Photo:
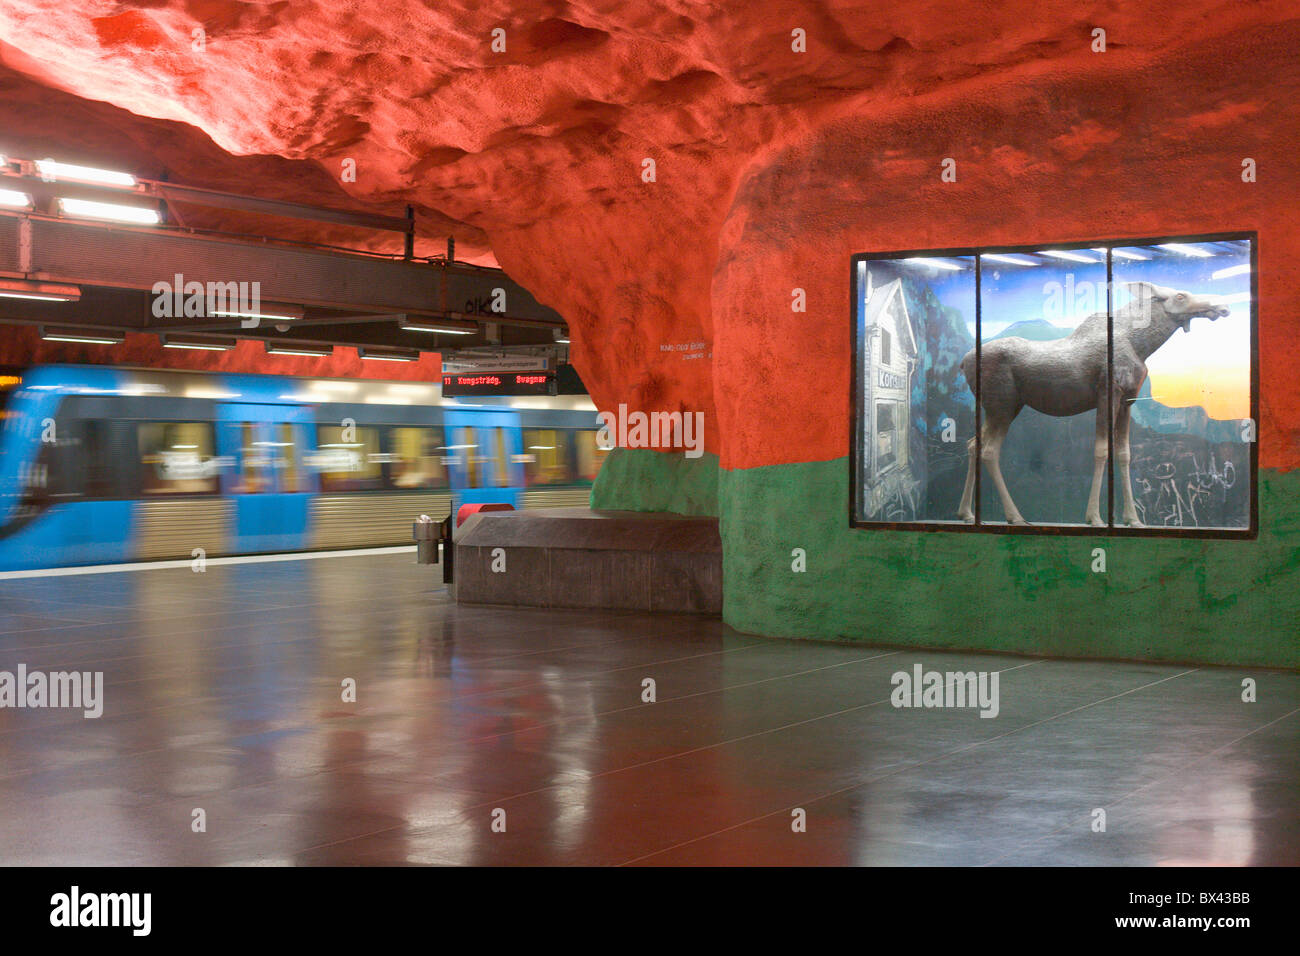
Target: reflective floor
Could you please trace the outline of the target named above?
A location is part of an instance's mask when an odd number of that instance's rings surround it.
[[[407,553],[246,564],[0,581],[0,671],[103,671],[105,711],[98,720],[69,709],[0,709],[0,864],[1219,864],[1300,863],[1300,675],[1263,671],[1094,663],[916,652],[750,638],[714,620],[618,613],[454,607],[434,569],[419,567]],[[891,675],[918,664],[926,671],[999,671],[999,716],[981,719],[978,709],[895,708]],[[1241,702],[1243,676],[1256,679],[1258,703]],[[356,703],[342,700],[348,679],[356,681]]]

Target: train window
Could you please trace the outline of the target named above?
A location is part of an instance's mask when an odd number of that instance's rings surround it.
[[[23,492],[20,505],[20,515],[30,515],[49,507],[54,496],[51,487],[51,464],[53,446],[49,444],[42,444],[34,461],[25,462],[20,466],[19,481]]]
[[[391,464],[392,486],[399,489],[447,488],[448,484],[447,472],[443,458],[444,453],[442,431],[438,429],[425,427],[396,427],[391,430]]]
[[[320,425],[317,431],[318,451],[311,461],[319,471],[322,492],[339,492],[376,490],[382,488],[383,476],[378,429],[374,427],[350,425],[344,426],[332,426]]]
[[[258,429],[254,423],[243,423],[238,426],[240,431],[240,465],[233,493],[242,495],[266,493],[273,490],[273,455],[270,448],[258,441]]]
[[[9,401],[14,392],[22,385],[22,375],[20,369],[4,367],[0,369],[0,420],[9,421],[11,414],[8,410]]]
[[[145,422],[138,426],[138,445],[141,470],[141,490],[146,495],[185,494],[216,494],[218,490],[219,463],[213,453],[213,426],[206,422]]]
[[[89,419],[78,422],[79,439],[81,446],[81,458],[83,469],[83,489],[86,496],[94,498],[111,497],[115,491],[113,460],[109,453],[108,422],[98,419]]]
[[[506,439],[504,429],[497,427],[489,429],[490,441],[484,446],[491,449],[493,465],[493,487],[509,487],[511,483],[511,471],[506,452]]]
[[[572,441],[569,432],[555,429],[526,429],[523,433],[524,447],[525,481],[528,486],[538,485],[565,484],[572,480],[570,458]]]
[[[306,476],[300,467],[295,436],[295,427],[288,423],[281,423],[275,426],[276,436],[275,446],[277,465],[280,476],[280,490],[285,493],[305,492],[310,490]]]
[[[577,478],[583,482],[594,482],[602,465],[609,453],[609,449],[601,448],[597,442],[597,431],[581,430],[575,433],[578,451],[577,460],[578,467]]]
[[[480,462],[481,458],[476,430],[468,427],[461,427],[456,430],[457,437],[455,443],[448,448],[451,453],[450,460],[454,463],[463,463],[465,472],[465,486],[472,488],[479,487]]]

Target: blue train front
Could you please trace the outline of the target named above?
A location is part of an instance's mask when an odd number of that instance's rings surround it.
[[[472,405],[443,402],[438,384],[195,373],[74,366],[38,366],[26,371],[6,389],[0,449],[0,571],[167,559],[300,550],[320,550],[409,544],[411,521],[420,514],[443,517],[464,502],[506,502],[517,508],[584,506],[606,451],[598,446],[595,409],[583,398],[490,400]]]

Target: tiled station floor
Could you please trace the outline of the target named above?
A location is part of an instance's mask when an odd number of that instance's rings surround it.
[[[105,673],[105,713],[97,721],[68,710],[0,709],[0,864],[109,864],[1225,864],[1300,863],[1300,674],[947,654],[763,639],[737,634],[713,618],[459,607],[450,604],[438,568],[416,567],[409,552],[207,567],[203,574],[184,567],[0,581],[0,670],[91,670]],[[894,709],[890,675],[920,662],[928,670],[1000,670],[1000,716],[982,720],[975,710]],[[1240,702],[1242,676],[1258,680],[1258,703]],[[792,832],[793,809],[806,810],[806,832]],[[340,699],[346,678],[357,681],[356,703]],[[656,681],[656,703],[641,702],[646,677]],[[1106,809],[1106,832],[1093,832],[1094,808]],[[191,829],[196,807],[206,814],[206,833]],[[505,833],[492,830],[495,810],[504,810]]]

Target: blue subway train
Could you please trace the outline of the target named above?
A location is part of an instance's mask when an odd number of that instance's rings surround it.
[[[409,544],[413,519],[423,513],[440,519],[466,502],[506,502],[517,508],[585,506],[606,451],[598,445],[596,412],[587,397],[485,399],[472,405],[443,400],[438,383],[392,382],[50,365],[34,367],[4,378],[0,456],[0,571],[193,557],[200,548],[206,556]]]

